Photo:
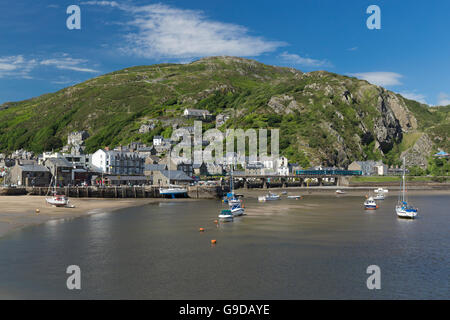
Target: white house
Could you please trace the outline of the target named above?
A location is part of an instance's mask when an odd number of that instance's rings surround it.
[[[154,136],[153,139],[153,146],[159,146],[163,144],[164,138],[161,136]]]
[[[98,149],[93,155],[92,153],[91,164],[92,168],[102,173],[120,175],[120,174],[127,175],[139,175],[143,174],[144,170],[144,164],[145,160],[136,153],[125,152],[117,151],[111,151],[102,149]]]
[[[289,174],[289,167],[285,166],[282,166],[277,169],[277,171],[278,175],[283,176],[288,176]]]

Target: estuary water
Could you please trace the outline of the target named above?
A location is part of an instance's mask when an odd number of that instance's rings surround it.
[[[283,200],[261,203],[251,198],[244,200],[247,215],[229,223],[215,224],[219,210],[226,207],[219,201],[208,200],[196,201],[176,200],[119,210],[111,213],[101,212],[97,214],[66,221],[55,221],[13,232],[0,239],[0,298],[67,299],[403,299],[450,299],[450,198],[448,194],[418,194],[411,197],[412,202],[419,207],[420,218],[412,221],[398,219],[393,211],[398,197],[390,193],[377,211],[364,211],[363,196],[307,195],[301,200]],[[66,268],[70,265],[78,265],[81,270],[81,290],[68,290]],[[378,265],[381,271],[381,290],[368,290],[366,283],[369,276],[366,272],[369,265]],[[212,238],[218,242],[211,246]]]

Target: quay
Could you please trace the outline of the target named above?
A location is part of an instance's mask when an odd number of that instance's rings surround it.
[[[146,185],[144,186],[72,186],[58,187],[57,192],[72,198],[163,198],[159,193],[159,186],[152,186]],[[224,194],[228,191],[227,187],[215,186],[189,186],[187,196],[194,199],[215,199],[222,198]],[[48,187],[4,187],[0,189],[0,195],[27,195],[45,196],[48,191]]]

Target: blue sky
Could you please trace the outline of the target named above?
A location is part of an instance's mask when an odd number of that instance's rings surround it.
[[[247,57],[269,64],[294,67],[303,71],[324,70],[363,78],[413,99],[433,105],[450,105],[450,18],[450,1],[427,1],[301,0],[258,1],[226,0],[155,1],[137,0],[96,1],[83,0],[0,1],[0,103],[21,100],[61,89],[99,75],[131,66],[168,62],[186,63],[209,55],[229,55]],[[66,27],[67,7],[74,4],[81,8],[81,30],[70,30]],[[368,6],[374,4],[381,8],[381,30],[369,30],[366,25]]]

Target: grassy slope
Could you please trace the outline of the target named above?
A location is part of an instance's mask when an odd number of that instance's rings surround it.
[[[361,141],[361,124],[373,131],[373,118],[380,115],[374,106],[378,97],[376,87],[359,80],[326,72],[313,72],[302,76],[301,72],[286,68],[274,67],[243,59],[231,58],[210,58],[186,65],[169,64],[134,67],[111,73],[59,91],[17,103],[8,103],[8,109],[0,110],[0,150],[5,151],[27,148],[36,152],[60,148],[64,143],[68,133],[75,130],[88,130],[91,135],[87,142],[88,152],[101,147],[125,144],[133,140],[149,142],[154,134],[170,134],[170,128],[162,121],[179,117],[185,107],[209,109],[213,114],[237,111],[236,126],[243,128],[281,128],[280,148],[292,160],[307,166],[313,160],[327,159],[334,155],[337,146],[343,146],[350,160],[382,157],[373,151],[374,140]],[[432,112],[415,101],[407,101],[408,106],[418,119],[422,130],[434,136],[448,131],[448,110]],[[277,114],[266,105],[272,96],[293,96],[299,107],[288,114]],[[147,119],[159,119],[158,125],[151,133],[143,135],[138,133],[139,126]],[[343,91],[362,92],[357,102],[345,102],[339,93]],[[330,125],[342,140],[322,127],[325,123]],[[449,143],[440,141],[441,146]],[[230,121],[227,125],[232,125],[235,121]],[[404,141],[408,146],[412,141]]]

